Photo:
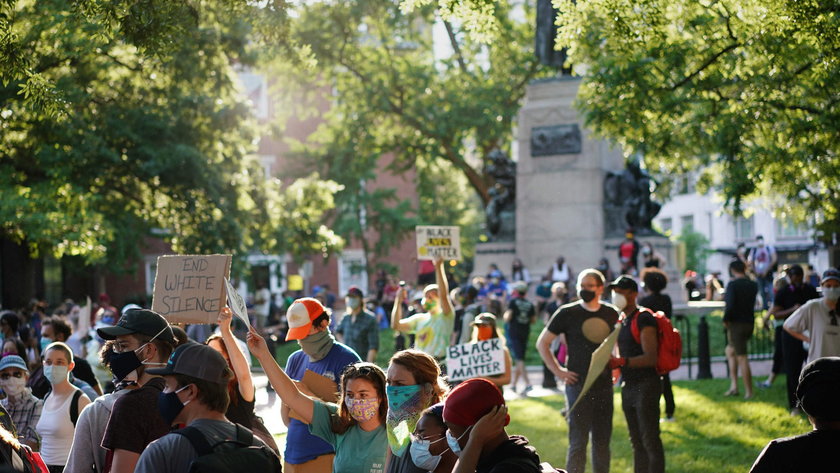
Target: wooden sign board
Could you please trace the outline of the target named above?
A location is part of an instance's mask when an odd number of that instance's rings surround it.
[[[460,230],[458,226],[416,226],[417,254],[418,260],[433,260],[438,257],[448,260],[461,260],[460,241]]]
[[[504,348],[499,337],[475,343],[471,343],[449,346],[447,354],[447,366],[448,380],[457,381],[480,377],[484,377],[502,374],[505,372],[505,359]]]
[[[220,312],[226,301],[226,293],[225,278],[229,277],[232,257],[228,255],[167,255],[158,257],[153,296],[152,310],[159,313],[171,323],[205,324],[216,323]]]

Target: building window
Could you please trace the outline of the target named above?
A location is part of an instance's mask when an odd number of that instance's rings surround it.
[[[806,225],[797,224],[789,217],[787,217],[775,220],[776,226],[776,233],[777,237],[786,238],[803,238],[808,236],[808,230]]]
[[[681,233],[685,233],[694,230],[694,215],[685,215],[680,218],[681,224]]]
[[[672,218],[668,217],[669,218],[663,218],[659,220],[659,225],[661,232],[665,235],[671,235],[673,227],[673,222]]]
[[[735,239],[743,241],[746,240],[752,240],[755,234],[754,225],[754,218],[755,217],[751,216],[747,218],[743,217],[737,217],[735,220]]]

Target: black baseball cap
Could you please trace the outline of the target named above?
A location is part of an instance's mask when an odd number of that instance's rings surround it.
[[[97,329],[97,334],[102,338],[106,340],[112,340],[121,335],[142,334],[159,339],[174,345],[176,342],[174,335],[165,318],[156,312],[146,309],[130,309],[124,313],[115,326],[102,327]]]
[[[636,281],[629,276],[623,275],[620,276],[607,286],[610,289],[614,289],[616,288],[626,290],[631,290],[638,293],[638,285]]]
[[[229,375],[226,370],[229,366],[222,355],[210,346],[193,342],[189,342],[176,348],[164,367],[147,369],[147,373],[155,375],[184,375],[218,384],[227,384],[229,380]]]

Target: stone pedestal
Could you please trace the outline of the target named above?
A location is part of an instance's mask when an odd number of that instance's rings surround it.
[[[682,287],[681,280],[681,276],[675,266],[677,258],[676,246],[665,236],[647,236],[636,238],[640,245],[650,242],[655,250],[665,258],[666,264],[664,268],[661,268],[665,273],[668,279],[668,284],[664,292],[670,296],[673,304],[674,305],[687,303],[686,292]],[[605,240],[604,245],[605,255],[608,259],[611,268],[617,275],[622,267],[618,257],[618,248],[625,238],[621,237],[619,238],[609,238]],[[643,257],[640,252],[639,257],[639,270],[643,270]]]
[[[504,274],[509,278],[512,264],[516,254],[514,241],[507,242],[498,242],[478,243],[476,246],[473,271],[471,276],[486,276],[489,271],[489,265],[494,262]]]
[[[558,78],[534,83],[528,86],[524,105],[519,114],[516,139],[518,148],[517,181],[516,256],[521,258],[533,277],[537,278],[546,272],[557,257],[563,255],[574,271],[597,266],[599,259],[606,256],[603,205],[604,197],[603,184],[606,171],[622,169],[624,160],[620,149],[603,140],[594,138],[584,126],[582,118],[573,106],[580,83],[578,78]],[[476,271],[483,271],[476,258]]]

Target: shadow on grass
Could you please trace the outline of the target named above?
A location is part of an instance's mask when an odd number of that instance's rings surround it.
[[[675,422],[661,424],[661,435],[666,453],[667,472],[672,473],[731,473],[747,471],[765,444],[775,438],[795,435],[810,430],[810,424],[803,418],[789,416],[786,406],[786,395],[782,383],[768,390],[756,391],[756,397],[748,401],[741,398],[726,398],[721,395],[729,387],[726,379],[675,382],[674,387],[677,409]],[[562,394],[540,398],[524,398],[509,402],[511,421],[507,433],[525,435],[537,449],[542,459],[563,468],[568,444],[568,425],[559,412],[566,406]],[[616,389],[614,400],[611,472],[632,472],[632,452],[625,419],[621,407],[620,391]]]

